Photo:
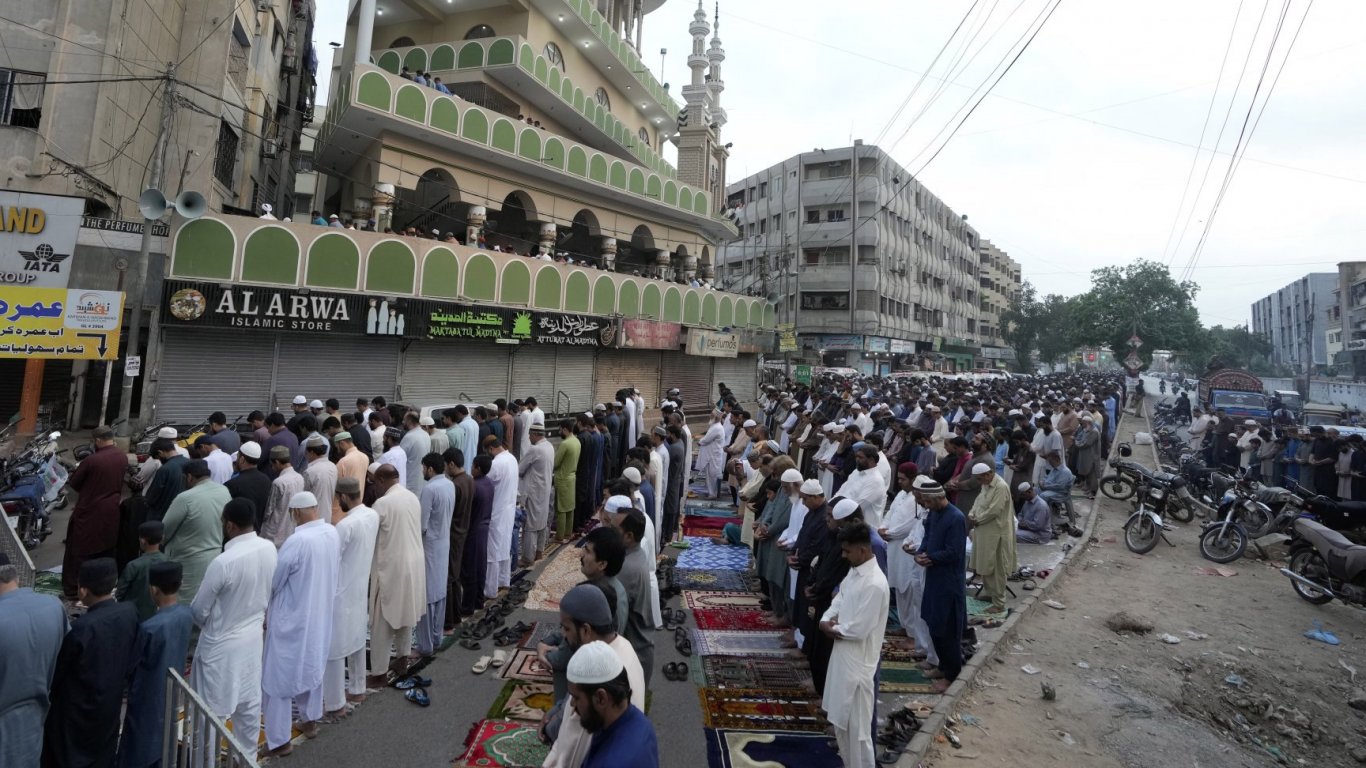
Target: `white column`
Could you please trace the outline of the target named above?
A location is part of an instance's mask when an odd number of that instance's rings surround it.
[[[358,24],[356,33],[354,62],[360,64],[368,64],[372,49],[373,30],[376,13],[376,0],[359,0],[358,12]]]

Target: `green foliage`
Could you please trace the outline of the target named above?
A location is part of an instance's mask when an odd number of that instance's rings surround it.
[[[1002,315],[1002,337],[1015,351],[1019,370],[1027,371],[1032,369],[1030,354],[1032,350],[1038,350],[1040,363],[1051,364],[1061,358],[1074,346],[1070,315],[1074,301],[1055,294],[1039,297],[1034,286],[1026,280],[1019,294]]]
[[[1068,320],[1073,342],[1108,347],[1119,361],[1129,354],[1128,339],[1135,333],[1144,341],[1138,352],[1146,367],[1155,348],[1184,352],[1200,345],[1202,329],[1193,301],[1199,287],[1192,281],[1176,282],[1165,265],[1153,261],[1141,260],[1121,267],[1107,267],[1092,271],[1092,290],[1072,300]]]
[[[1276,376],[1278,372],[1270,362],[1271,345],[1262,337],[1249,331],[1245,325],[1239,325],[1228,328],[1218,325],[1203,330],[1176,356],[1192,370],[1199,372],[1216,368],[1229,367],[1246,369],[1261,376]]]

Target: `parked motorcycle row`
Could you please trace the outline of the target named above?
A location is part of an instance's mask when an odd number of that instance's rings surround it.
[[[24,445],[10,452],[7,458],[0,459],[0,506],[3,510],[6,524],[10,525],[25,548],[31,550],[40,545],[51,533],[51,512],[67,507],[69,499],[66,483],[70,473],[93,448],[84,445],[74,450],[58,449],[57,440],[62,436],[59,429],[42,428]],[[7,429],[11,429],[17,421],[16,417]]]

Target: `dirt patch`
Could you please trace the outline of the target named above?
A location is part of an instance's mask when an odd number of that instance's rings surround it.
[[[1124,611],[1121,611],[1111,615],[1105,619],[1105,626],[1115,633],[1123,633],[1145,635],[1153,631],[1154,625],[1150,620],[1134,616]]]

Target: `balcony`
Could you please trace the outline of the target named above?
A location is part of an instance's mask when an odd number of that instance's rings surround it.
[[[616,203],[638,207],[720,241],[736,237],[736,228],[713,207],[708,193],[663,177],[651,170],[610,157],[592,148],[457,99],[389,73],[373,65],[357,64],[338,90],[318,137],[318,168],[343,175],[387,131],[462,155],[470,156],[578,192],[591,192]]]
[[[667,178],[677,179],[676,170],[636,136],[634,132],[595,102],[591,93],[586,94],[519,35],[399,48],[374,50],[372,63],[395,76],[405,67],[412,71],[430,71],[452,86],[450,74],[480,71],[560,122],[587,144],[627,160],[634,160]],[[663,108],[637,110],[655,125],[676,119],[676,114],[664,113]]]

